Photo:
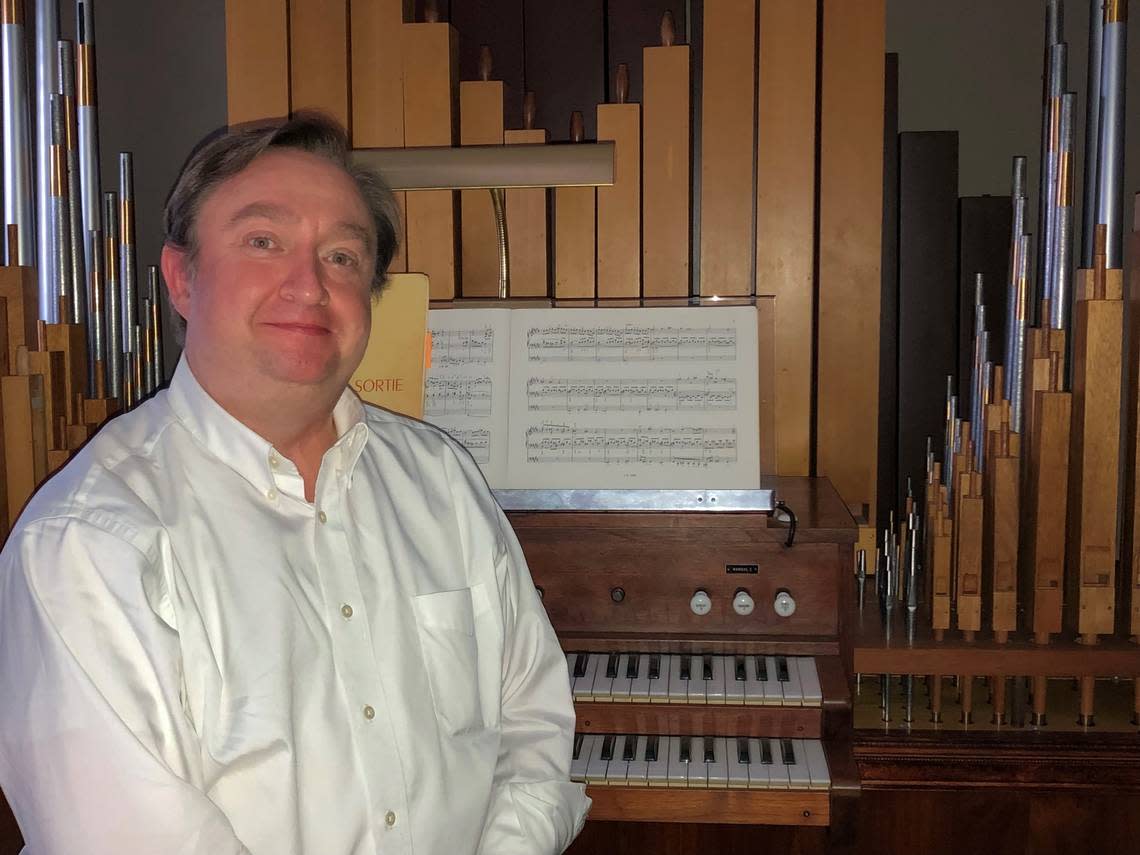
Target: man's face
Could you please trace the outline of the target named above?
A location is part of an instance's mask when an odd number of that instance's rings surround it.
[[[351,178],[329,161],[298,150],[270,150],[208,194],[200,208],[195,229],[198,251],[192,272],[185,255],[168,247],[164,252],[163,265],[174,306],[187,321],[185,350],[198,379],[218,400],[252,391],[250,383],[317,387],[313,390],[332,394],[344,386],[362,357],[370,330],[370,289],[374,274],[375,238],[368,209]]]

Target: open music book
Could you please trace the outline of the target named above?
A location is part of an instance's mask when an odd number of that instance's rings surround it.
[[[429,312],[432,358],[426,386],[424,419],[447,430],[470,450],[493,488],[600,489],[746,489],[759,487],[759,407],[757,316],[755,307],[680,307],[674,308],[511,309],[507,308],[434,309]]]

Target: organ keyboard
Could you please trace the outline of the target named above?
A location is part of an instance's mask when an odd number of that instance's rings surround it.
[[[849,578],[856,527],[825,479],[774,479],[775,495],[799,514],[796,542],[787,546],[788,526],[738,504],[731,511],[705,493],[703,510],[678,510],[677,493],[669,493],[668,511],[652,512],[651,493],[607,511],[588,500],[578,512],[564,494],[544,512],[533,496],[515,508],[505,505],[547,612],[563,646],[578,722],[570,777],[586,783],[593,803],[590,820],[657,822],[829,825],[849,816],[858,785],[850,748],[850,669],[840,606]],[[765,509],[772,507],[772,495],[762,497]]]

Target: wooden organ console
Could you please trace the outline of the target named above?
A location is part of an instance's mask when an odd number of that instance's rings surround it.
[[[748,825],[757,842],[764,839],[763,825],[834,827],[850,816],[860,787],[852,758],[850,659],[844,648],[844,617],[856,527],[827,479],[779,478],[766,483],[797,517],[791,546],[788,526],[759,510],[735,510],[711,505],[718,495],[695,493],[691,510],[583,510],[512,510],[511,497],[500,494],[566,655],[578,720],[571,776],[586,783],[593,802],[589,826],[623,823]],[[743,491],[735,507],[764,507],[769,491]],[[590,851],[589,832],[572,852]],[[668,827],[632,833],[669,835]]]

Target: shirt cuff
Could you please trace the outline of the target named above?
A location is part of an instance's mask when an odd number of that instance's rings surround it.
[[[585,785],[564,781],[545,781],[541,782],[509,782],[506,792],[500,792],[499,805],[492,805],[492,812],[514,812],[513,823],[508,816],[492,817],[479,851],[488,855],[557,855],[566,849],[582,829],[592,800],[585,796]],[[512,834],[506,830],[513,825],[518,833]]]

